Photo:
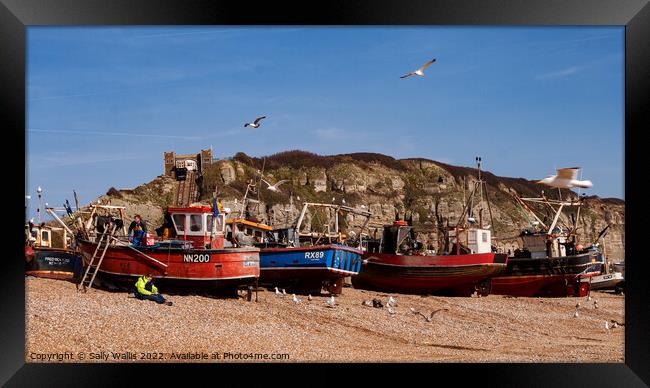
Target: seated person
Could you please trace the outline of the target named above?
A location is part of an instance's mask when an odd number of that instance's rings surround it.
[[[150,300],[154,301],[159,304],[166,304],[171,306],[173,302],[166,302],[164,297],[158,293],[158,289],[153,283],[152,274],[148,274],[138,278],[133,290],[135,297],[140,300]]]

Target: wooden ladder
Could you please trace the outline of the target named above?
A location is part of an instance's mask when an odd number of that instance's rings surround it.
[[[80,282],[77,286],[77,291],[81,287],[85,293],[87,292],[87,288],[91,288],[97,274],[105,256],[108,248],[111,244],[111,241],[114,237],[117,227],[116,223],[112,223],[109,231],[106,227],[101,235],[96,248],[91,258],[84,274]],[[99,253],[101,249],[101,255]]]

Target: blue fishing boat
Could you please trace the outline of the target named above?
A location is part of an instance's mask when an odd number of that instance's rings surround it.
[[[360,248],[359,239],[371,214],[368,212],[341,205],[305,203],[295,227],[274,229],[255,220],[235,219],[227,221],[227,239],[237,245],[253,245],[260,248],[260,275],[259,284],[267,286],[283,288],[295,293],[320,294],[323,288],[331,294],[340,294],[343,288],[344,278],[358,275],[360,269],[363,252]],[[331,219],[333,224],[323,232],[312,232],[301,229],[308,207],[315,207],[330,213],[328,224]],[[339,232],[338,215],[341,213],[351,213],[366,217],[366,221],[362,226],[358,234],[353,231],[346,233]]]
[[[344,278],[357,275],[361,266],[362,251],[352,247],[336,244],[294,247],[260,248],[260,284],[271,284],[304,292],[319,293],[323,287],[333,294],[341,294]]]

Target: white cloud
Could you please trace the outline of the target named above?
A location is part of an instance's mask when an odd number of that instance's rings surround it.
[[[573,66],[564,69],[552,72],[540,74],[534,77],[537,79],[549,79],[560,78],[568,76],[575,74],[581,70],[581,68],[577,66]]]
[[[137,137],[160,138],[182,139],[189,140],[197,140],[201,137],[193,136],[162,135],[156,134],[152,134],[133,132],[116,132],[108,130],[109,131],[84,131],[62,130],[38,129],[34,129],[30,128],[27,132],[42,133],[64,134],[83,135],[92,135],[107,136],[130,137]]]

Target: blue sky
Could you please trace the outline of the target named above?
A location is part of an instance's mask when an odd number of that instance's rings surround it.
[[[583,177],[595,183],[587,193],[624,199],[624,29],[620,27],[356,27],[209,27],[28,27],[27,78],[27,193],[36,198],[36,187],[40,185],[50,206],[60,206],[76,189],[83,204],[106,192],[109,187],[126,188],[147,182],[163,172],[162,151],[194,152],[211,146],[216,157],[233,156],[238,150],[257,157],[294,148],[324,154],[377,151],[397,158],[422,157],[457,165],[472,166],[476,155],[482,155],[484,168],[498,175],[539,179],[553,173],[556,167],[583,166]],[[398,78],[433,58],[438,60],[425,71],[425,77]],[[258,129],[244,128],[243,124],[262,114],[269,116]]]

